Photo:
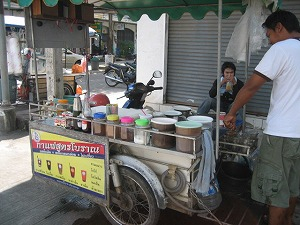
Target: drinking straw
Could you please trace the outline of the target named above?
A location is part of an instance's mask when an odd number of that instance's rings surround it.
[[[146,114],[142,108],[141,111],[142,111],[145,116]]]

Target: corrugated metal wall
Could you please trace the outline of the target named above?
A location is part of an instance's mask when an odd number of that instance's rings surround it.
[[[197,106],[208,96],[208,92],[213,82],[216,78],[217,68],[217,44],[218,28],[217,30],[218,18],[214,13],[209,12],[203,20],[195,20],[188,14],[184,14],[180,20],[170,20],[169,27],[168,75],[167,86],[167,103],[172,103]],[[261,88],[247,105],[247,112],[264,115],[268,112],[271,87],[272,83],[270,82]],[[222,21],[222,46],[221,50],[222,62],[227,61],[234,61],[230,58],[226,58],[225,55],[226,48],[232,33],[235,25],[239,20],[242,14],[239,12],[234,12],[229,18]],[[300,18],[300,4],[297,0],[283,1],[283,8],[294,12]],[[255,67],[262,57],[268,48],[264,48],[256,54],[252,55],[247,74],[251,74]],[[245,82],[245,63],[235,63],[237,69],[236,76]]]

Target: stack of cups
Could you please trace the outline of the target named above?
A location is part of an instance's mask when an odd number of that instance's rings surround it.
[[[106,107],[106,115],[116,114],[117,116],[118,112],[118,104],[107,104]]]

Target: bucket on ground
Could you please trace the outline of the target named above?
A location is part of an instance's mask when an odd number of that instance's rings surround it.
[[[108,66],[109,63],[114,63],[115,60],[115,56],[113,55],[105,55],[105,66]]]
[[[100,62],[99,58],[95,57],[92,57],[90,61],[91,63],[91,69],[94,70],[99,70],[99,66]]]
[[[218,176],[219,183],[222,190],[225,191],[237,193],[241,193],[247,191],[248,188],[249,190],[249,183],[251,179],[252,175],[252,172],[247,164],[231,161],[222,161],[221,164],[220,170]]]

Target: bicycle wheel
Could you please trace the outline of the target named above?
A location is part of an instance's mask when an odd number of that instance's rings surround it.
[[[114,70],[109,70],[105,75],[105,81],[108,86],[113,87],[114,87],[120,83],[121,82],[119,82],[114,79],[120,79],[118,75],[116,74]]]

